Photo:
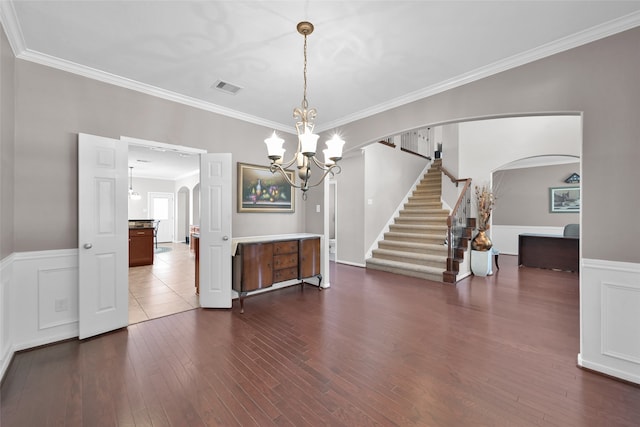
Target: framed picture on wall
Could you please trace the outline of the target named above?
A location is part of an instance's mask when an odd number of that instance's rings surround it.
[[[572,186],[574,187],[556,187],[550,188],[550,213],[580,213],[580,187]]]
[[[291,186],[283,176],[278,172],[272,173],[268,167],[241,163],[238,163],[238,178],[237,182],[238,190],[237,201],[238,199],[238,212],[286,212],[291,213],[295,212],[295,194],[292,190]],[[294,172],[287,170],[287,176],[294,182]]]

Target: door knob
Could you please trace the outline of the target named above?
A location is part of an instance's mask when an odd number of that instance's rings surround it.
[[[86,243],[85,245],[84,243],[84,248],[86,249],[90,249],[92,248],[92,244],[90,243]]]
[[[229,237],[227,236],[223,236],[223,238],[221,238],[225,241],[228,241],[229,239]]]

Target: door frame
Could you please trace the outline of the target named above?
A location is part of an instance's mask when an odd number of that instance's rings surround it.
[[[121,135],[120,140],[126,142],[128,146],[133,145],[142,146],[151,149],[156,149],[176,151],[198,155],[207,153],[207,150],[180,145],[172,144],[156,141],[130,137]],[[177,234],[176,222],[178,205],[177,201],[178,195],[178,189],[173,193],[174,197],[174,227],[173,231],[174,237],[173,241],[179,241],[179,234]],[[192,196],[190,201],[191,205],[189,209],[193,218],[194,211],[196,207],[194,198]],[[191,221],[191,217],[186,217],[187,227]]]
[[[338,258],[338,181],[330,178],[329,183],[329,202],[328,206],[333,206],[333,230],[335,245],[333,257],[333,261],[336,262]],[[329,242],[326,244],[330,247],[331,233],[331,209],[328,209],[329,213],[329,223],[328,238]],[[333,186],[333,197],[331,197],[331,189]],[[329,249],[329,257],[331,260],[331,254]]]

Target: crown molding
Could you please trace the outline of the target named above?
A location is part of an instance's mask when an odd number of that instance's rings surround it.
[[[4,29],[13,52],[16,57],[25,50],[25,42],[12,1],[0,0],[0,22]]]
[[[211,103],[130,79],[48,55],[27,49],[15,57],[25,60],[47,66],[106,83],[114,85],[185,105],[269,128],[291,133],[295,133],[294,128],[255,116],[247,114]]]
[[[398,107],[402,106],[421,99],[429,97],[510,69],[548,57],[633,28],[640,26],[640,12],[635,12],[621,17],[530,50],[473,70],[442,82],[360,111],[331,122],[326,122],[316,128],[319,133]]]
[[[316,126],[316,132],[323,132],[411,103],[531,62],[616,34],[640,26],[640,12],[635,12],[530,50],[476,69],[439,83],[343,117],[339,119]],[[293,134],[297,133],[294,127],[268,120],[150,85],[27,49],[12,1],[0,0],[0,22],[4,27],[15,57],[110,84],[133,90],[153,96],[276,130]]]
[[[25,42],[13,3],[13,1],[0,0],[0,22],[5,30],[10,45],[16,58],[40,64],[95,80],[125,88],[167,100],[254,124],[289,133],[295,133],[295,128],[275,122],[227,108],[208,102],[180,94],[116,75],[28,49]]]

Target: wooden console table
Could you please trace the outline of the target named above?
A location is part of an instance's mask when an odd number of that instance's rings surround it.
[[[518,266],[534,267],[548,269],[554,269],[577,272],[579,269],[579,239],[574,237],[566,237],[558,235],[528,234],[519,234],[518,257]]]
[[[275,283],[297,279],[303,288],[305,283],[304,279],[315,277],[319,280],[318,284],[319,290],[322,281],[320,255],[321,250],[320,237],[316,235],[298,234],[299,235],[265,236],[254,238],[234,239],[232,250],[233,257],[232,266],[232,277],[233,289],[238,292],[242,314],[244,310],[244,298],[252,292],[270,287]]]

